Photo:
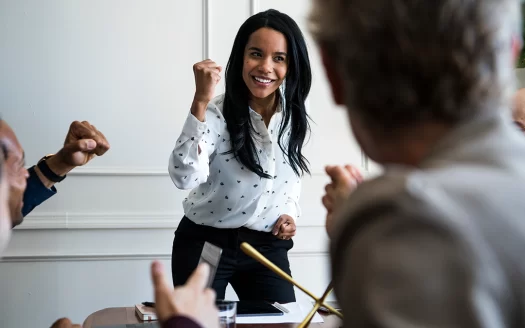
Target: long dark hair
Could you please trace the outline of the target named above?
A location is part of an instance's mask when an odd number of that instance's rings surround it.
[[[312,77],[307,48],[303,35],[295,21],[287,15],[276,10],[271,9],[252,16],[246,20],[240,28],[236,36],[226,69],[226,82],[223,112],[231,139],[231,149],[228,153],[233,153],[236,159],[251,171],[263,178],[271,178],[271,176],[265,173],[260,164],[253,137],[255,132],[250,118],[249,105],[249,96],[250,92],[244,81],[242,76],[245,48],[252,33],[263,27],[270,28],[283,34],[287,40],[289,64],[285,81],[282,108],[283,121],[279,129],[278,143],[280,148],[287,157],[290,165],[297,176],[301,176],[305,173],[310,173],[307,160],[302,153],[303,144],[310,130],[309,117],[305,108],[305,102],[310,90]],[[286,131],[289,125],[289,136]],[[288,139],[286,144],[285,137]]]

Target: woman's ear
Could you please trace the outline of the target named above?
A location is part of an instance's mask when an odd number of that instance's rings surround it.
[[[343,81],[340,74],[336,67],[334,60],[329,54],[324,45],[320,45],[320,49],[322,61],[325,71],[327,78],[331,86],[332,95],[336,104],[339,105],[344,105],[343,86]]]

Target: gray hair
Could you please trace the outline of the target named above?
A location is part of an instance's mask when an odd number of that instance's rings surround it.
[[[521,13],[518,0],[314,0],[310,18],[310,29],[318,43],[322,45],[342,73],[345,89],[346,103],[350,112],[356,112],[370,125],[390,129],[427,120],[437,120],[451,124],[478,115],[482,111],[493,111],[508,103],[515,89],[515,75],[511,60],[513,36],[521,40]]]

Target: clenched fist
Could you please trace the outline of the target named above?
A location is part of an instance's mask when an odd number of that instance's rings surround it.
[[[196,88],[194,99],[191,111],[194,116],[201,121],[204,121],[206,108],[213,97],[215,88],[221,79],[220,74],[223,68],[211,60],[208,59],[197,63],[193,66]]]
[[[333,224],[334,224],[333,219],[334,215],[339,211],[352,192],[364,179],[358,169],[350,165],[346,165],[345,167],[337,166],[326,166],[326,172],[331,179],[330,183],[326,185],[325,189],[326,193],[321,200],[327,211],[326,224],[326,229],[329,235],[331,235]]]

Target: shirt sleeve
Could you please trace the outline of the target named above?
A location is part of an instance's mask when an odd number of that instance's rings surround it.
[[[220,111],[215,104],[210,103],[207,108],[205,121],[201,122],[190,112],[186,120],[181,133],[170,156],[168,169],[171,178],[175,185],[180,189],[191,189],[205,182],[209,175],[209,165],[210,157],[216,150],[224,132],[225,126],[224,119]],[[201,151],[199,152],[199,145]]]
[[[283,214],[287,214],[291,217],[297,222],[297,221],[301,215],[301,209],[299,205],[299,198],[300,198],[302,182],[300,178],[297,177],[297,180],[292,190],[288,196],[284,205],[284,209]]]
[[[161,327],[164,328],[202,328],[200,325],[191,319],[187,317],[181,316],[174,316],[162,323]]]
[[[45,187],[36,173],[33,165],[29,170],[29,177],[27,180],[27,186],[24,195],[23,200],[24,204],[22,210],[22,214],[24,217],[30,213],[33,209],[57,193],[56,187],[55,189],[54,185],[51,189]]]
[[[505,315],[501,309],[494,290],[487,281],[495,279],[483,279],[480,268],[469,246],[458,234],[438,224],[430,224],[423,219],[408,218],[402,215],[371,215],[363,220],[372,223],[358,230],[354,237],[341,239],[334,249],[339,248],[342,255],[334,259],[334,281],[338,298],[345,316],[345,327],[365,327],[392,328],[403,327],[424,328],[467,327],[478,328],[490,326],[503,327]]]

